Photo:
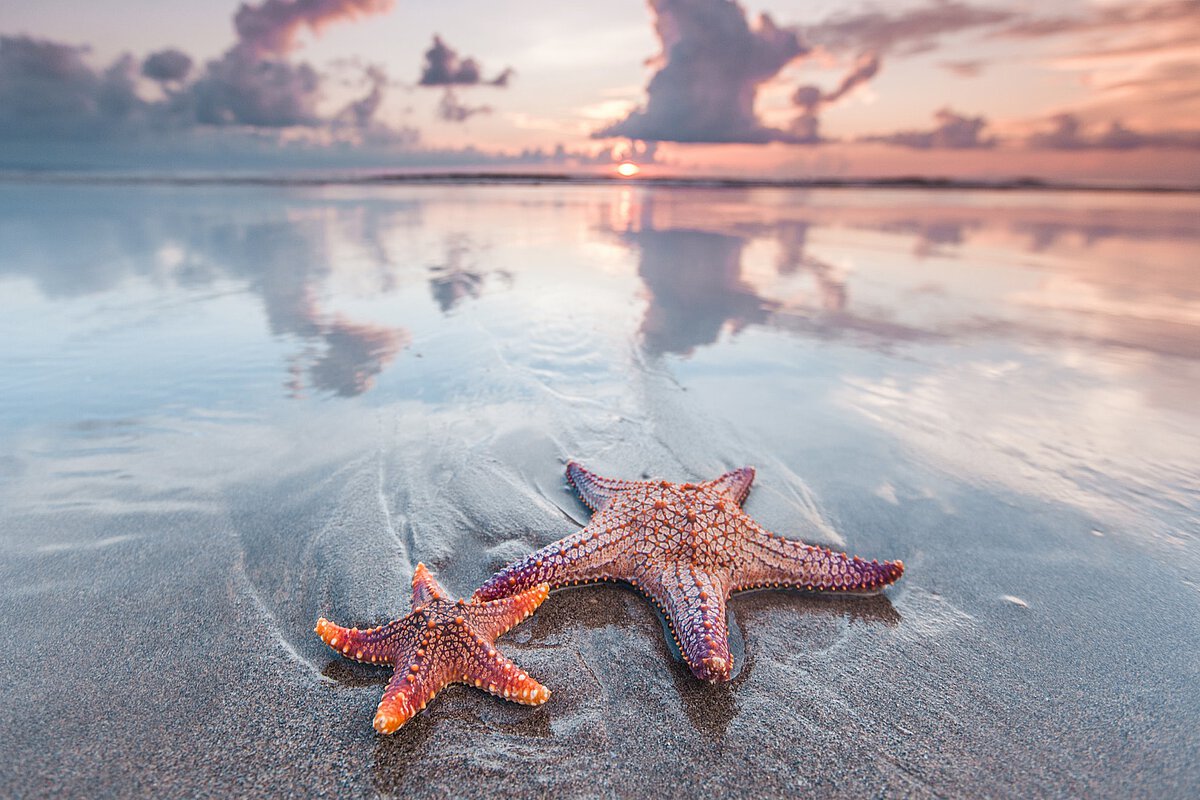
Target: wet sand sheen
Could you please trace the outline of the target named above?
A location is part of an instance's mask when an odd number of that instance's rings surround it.
[[[391,795],[708,794],[1188,796],[1200,782],[1196,642],[1200,638],[1195,411],[1200,300],[1187,268],[1200,255],[1191,196],[1149,199],[873,193],[647,190],[620,187],[420,188],[26,187],[0,186],[0,303],[7,348],[0,373],[0,618],[11,632],[0,734],[0,793],[27,797],[82,793]],[[879,597],[834,599],[782,591],[736,594],[729,604],[739,670],[728,686],[701,685],[681,663],[649,602],[613,584],[558,591],[501,642],[505,652],[555,693],[533,709],[453,686],[393,737],[376,737],[369,723],[389,671],[339,660],[310,631],[319,615],[366,626],[406,612],[413,564],[426,561],[450,591],[466,596],[499,566],[568,533],[589,517],[561,477],[568,456],[613,475],[698,479],[747,463],[760,470],[746,510],[777,533],[907,564],[904,579]]]

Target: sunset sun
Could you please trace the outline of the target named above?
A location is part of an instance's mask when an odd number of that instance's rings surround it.
[[[641,170],[637,164],[629,161],[625,161],[618,165],[617,172],[620,176],[627,178],[633,177],[639,174]]]

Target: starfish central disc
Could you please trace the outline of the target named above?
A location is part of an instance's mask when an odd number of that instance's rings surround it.
[[[412,612],[386,625],[364,630],[338,626],[321,617],[314,629],[324,642],[342,655],[361,662],[394,666],[394,673],[385,691],[372,724],[382,734],[391,734],[422,710],[441,689],[452,683],[469,683],[510,701],[537,706],[549,699],[550,692],[495,648],[495,639],[529,616],[545,599],[549,590],[545,584],[536,584],[498,600],[452,600],[422,563],[414,571]]]
[[[666,481],[630,481],[601,477],[570,461],[566,477],[594,515],[586,527],[502,569],[475,592],[474,599],[489,600],[510,596],[543,582],[551,587],[608,580],[626,581],[640,590],[662,610],[683,656],[693,674],[706,681],[728,681],[734,664],[729,652],[726,604],[731,592],[762,587],[797,587],[812,591],[861,592],[877,590],[897,580],[904,571],[902,561],[870,561],[782,537],[764,529],[741,509],[756,473],[747,466],[706,482],[677,484]]]

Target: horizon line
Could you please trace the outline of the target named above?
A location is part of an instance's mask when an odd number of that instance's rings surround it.
[[[301,171],[285,174],[247,171],[235,172],[196,171],[192,172],[96,172],[57,170],[5,169],[0,166],[0,183],[93,184],[302,186],[341,185],[609,185],[720,188],[838,189],[855,188],[879,189],[1161,193],[1200,193],[1200,184],[1189,186],[1142,183],[1059,181],[1030,177],[991,179],[936,176],[784,178],[666,175],[631,177],[593,173],[515,172],[478,170],[416,171],[313,171],[309,175]]]

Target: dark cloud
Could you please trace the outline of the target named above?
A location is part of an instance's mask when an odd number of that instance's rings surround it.
[[[178,133],[214,126],[236,126],[249,131],[300,126],[338,131],[349,127],[370,132],[375,141],[387,136],[375,117],[388,81],[380,69],[367,68],[368,93],[330,117],[319,111],[325,79],[312,65],[287,59],[299,30],[306,27],[315,31],[330,23],[392,8],[392,0],[269,0],[255,5],[241,4],[234,19],[238,40],[219,58],[209,61],[191,83],[192,58],[173,47],[152,53],[140,63],[125,54],[103,69],[95,70],[85,62],[86,48],[25,37],[0,37],[0,138],[44,141],[86,139],[105,142],[132,141],[143,135],[169,130]],[[159,82],[167,90],[160,100],[146,101],[137,94],[139,76]],[[410,130],[397,139],[411,142]]]
[[[283,60],[256,60],[246,51],[234,49],[220,59],[209,62],[202,77],[190,87],[196,122],[208,125],[244,125],[258,127],[282,127],[317,124],[320,119],[316,106],[320,98],[321,77],[314,68],[305,63],[294,64]]]
[[[437,87],[486,85],[498,87],[506,87],[514,73],[511,67],[504,70],[497,76],[489,80],[483,80],[480,65],[476,59],[469,57],[463,58],[442,40],[440,36],[435,35],[431,47],[425,54],[425,59],[418,82],[420,86]]]
[[[130,56],[121,56],[105,69],[96,72],[84,62],[85,48],[22,36],[0,36],[0,139],[39,139],[44,138],[83,139],[114,135],[136,125],[147,106],[136,94],[137,65]]]
[[[453,90],[447,87],[444,92],[437,109],[437,116],[444,121],[460,123],[465,121],[478,114],[491,114],[492,108],[486,105],[473,107],[460,102]]]
[[[1074,114],[1064,113],[1051,117],[1051,129],[1032,134],[1026,142],[1029,147],[1035,149],[1066,150],[1131,150],[1152,147],[1159,148],[1200,149],[1200,131],[1162,131],[1148,132],[1131,129],[1119,120],[1112,121],[1104,129],[1094,132],[1086,131],[1080,120]]]
[[[731,0],[650,0],[657,34],[662,46],[661,66],[648,84],[646,106],[633,111],[625,118],[593,134],[597,138],[621,136],[639,140],[718,143],[759,143],[794,140],[793,133],[765,126],[753,111],[758,88],[779,73],[788,63],[807,52],[796,33],[777,27],[770,17],[762,14],[754,28],[748,24],[744,8]]]
[[[190,72],[193,65],[193,60],[189,55],[175,48],[168,48],[151,54],[144,59],[141,68],[141,75],[161,83],[180,82],[184,80]]]
[[[936,126],[929,130],[917,130],[903,131],[881,136],[866,137],[864,141],[880,142],[915,149],[980,149],[993,147],[996,143],[996,138],[982,136],[988,122],[982,117],[970,117],[959,114],[949,109],[944,108],[935,113]]]

